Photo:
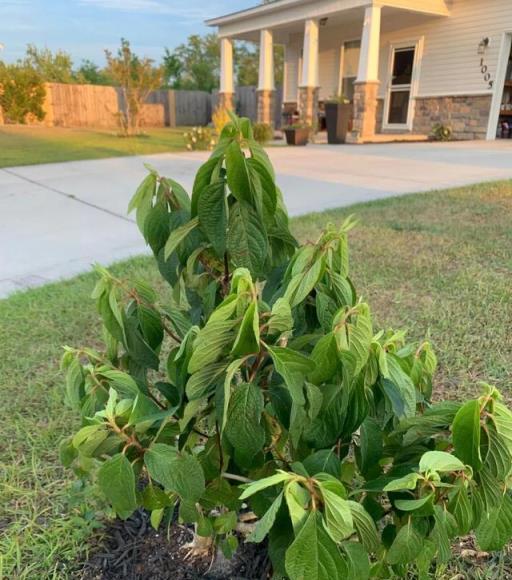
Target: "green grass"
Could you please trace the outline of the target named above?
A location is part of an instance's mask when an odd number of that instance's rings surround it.
[[[361,223],[351,236],[352,274],[360,293],[371,303],[377,324],[408,328],[413,338],[429,336],[436,348],[441,364],[437,379],[437,393],[459,398],[479,391],[478,380],[491,380],[512,399],[512,295],[510,283],[512,268],[512,181],[396,198],[303,217],[293,221],[293,230],[302,240],[315,239],[326,222],[340,223],[349,213],[356,213]],[[87,550],[87,539],[96,520],[86,493],[73,485],[73,474],[59,467],[57,448],[61,438],[73,432],[77,419],[63,406],[62,379],[58,367],[62,344],[93,345],[99,342],[99,320],[89,296],[94,283],[94,275],[84,275],[71,280],[29,291],[0,302],[0,497],[0,578],[44,579],[69,577],[73,561]],[[146,278],[150,283],[161,283],[151,258],[139,258],[115,266],[118,276]],[[465,578],[503,578],[498,559],[485,563],[485,572],[460,559]]]
[[[114,131],[85,129],[54,128],[18,125],[14,126],[0,126],[0,167],[4,167],[89,159],[98,159],[118,156],[141,155],[185,150],[185,143],[183,137],[183,128],[149,128],[144,136],[127,138],[119,137]]]

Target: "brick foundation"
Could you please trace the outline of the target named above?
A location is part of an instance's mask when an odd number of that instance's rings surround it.
[[[218,94],[218,105],[220,108],[224,108],[228,110],[234,111],[235,110],[234,103],[234,93],[230,93],[220,92]]]
[[[273,126],[274,118],[274,91],[270,90],[257,90],[257,119],[259,123],[265,123]]]
[[[379,82],[356,82],[354,85],[354,109],[353,128],[352,132],[348,137],[348,141],[357,143],[371,138],[375,135],[377,124],[378,102],[377,95],[379,86]]]
[[[311,126],[315,131],[318,121],[318,106],[319,88],[315,87],[299,87],[298,94],[298,108],[302,121]]]
[[[453,138],[466,140],[471,139],[486,139],[491,106],[492,96],[468,96],[436,97],[416,98],[413,132],[427,135],[431,134],[433,126],[437,124],[448,126],[452,129]]]

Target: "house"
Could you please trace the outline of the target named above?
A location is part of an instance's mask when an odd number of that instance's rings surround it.
[[[353,101],[353,125],[348,138],[353,142],[377,141],[387,135],[428,135],[434,125],[440,123],[451,127],[455,139],[494,139],[498,136],[509,136],[508,125],[512,126],[512,0],[267,0],[258,6],[209,20],[207,24],[218,29],[221,45],[220,99],[227,107],[233,107],[233,42],[238,40],[260,43],[258,102],[258,119],[262,122],[271,122],[274,90],[273,47],[277,43],[285,46],[284,111],[297,110],[305,122],[314,125],[325,100],[334,95],[342,93]]]

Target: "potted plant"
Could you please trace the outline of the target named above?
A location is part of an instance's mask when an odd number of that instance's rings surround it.
[[[343,94],[330,97],[325,104],[326,122],[328,141],[329,144],[338,144],[345,143],[347,131],[349,133],[353,110],[352,103]]]
[[[284,127],[284,131],[286,139],[288,145],[297,146],[305,146],[309,141],[311,131],[311,127],[307,124],[303,122],[298,122]]]

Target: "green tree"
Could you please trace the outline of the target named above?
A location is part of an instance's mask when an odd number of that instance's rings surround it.
[[[95,63],[90,60],[86,59],[81,64],[74,74],[76,81],[83,84],[102,85],[109,85],[113,84],[113,80],[109,76],[106,71],[102,69]]]
[[[34,69],[34,68],[20,62],[8,65],[0,60],[0,109],[5,121],[15,123],[26,123],[28,117],[32,116],[38,120],[43,120],[45,116],[43,106],[46,93],[44,85],[44,80],[39,72]]]
[[[75,81],[73,73],[73,63],[70,54],[64,51],[59,50],[54,53],[49,48],[37,48],[35,45],[29,44],[26,49],[26,55],[24,59],[24,64],[28,67],[30,67],[37,71],[46,82],[71,83]]]
[[[115,57],[109,50],[105,51],[107,62],[106,72],[120,88],[123,96],[123,109],[119,117],[122,131],[127,136],[135,135],[140,133],[140,119],[143,105],[150,92],[162,86],[163,72],[162,67],[154,67],[153,60],[145,57],[140,58],[132,52],[129,41],[121,38],[121,45]]]
[[[219,88],[220,62],[220,49],[219,40],[216,34],[211,33],[204,36],[193,35],[188,38],[187,43],[180,45],[172,52],[166,47],[163,62],[166,85],[176,89],[201,90],[209,92]],[[259,60],[259,49],[253,45],[246,43],[236,43],[234,49],[234,63],[236,79],[239,86],[257,86],[258,82]],[[274,49],[275,77],[276,86],[282,85],[283,79],[283,60],[284,50],[282,46],[276,45]]]
[[[82,418],[82,429],[61,444],[62,460],[81,474],[98,470],[94,480],[119,517],[128,518],[140,505],[149,510],[155,527],[178,506],[179,521],[195,526],[197,551],[220,549],[229,557],[237,547],[240,515],[250,509],[256,522],[245,541],[260,543],[266,538],[275,577],[296,580],[367,580],[373,578],[427,577],[433,562],[446,563],[455,538],[474,529],[482,550],[500,550],[512,536],[512,500],[509,492],[512,467],[512,414],[495,388],[485,384],[482,397],[465,402],[432,402],[432,380],[438,363],[429,342],[407,343],[404,331],[375,330],[369,305],[358,295],[350,276],[348,235],[355,222],[350,217],[340,226],[328,225],[318,240],[300,246],[289,231],[287,215],[269,158],[253,137],[250,121],[232,116],[209,160],[198,171],[190,198],[180,184],[151,170],[129,203],[140,229],[171,291],[161,295],[143,281],[120,280],[102,268],[93,295],[103,322],[104,350],[65,348],[66,397]]]
[[[171,88],[180,88],[183,70],[181,61],[175,53],[171,53],[169,49],[165,47],[165,52],[162,63],[163,68],[164,86]]]

